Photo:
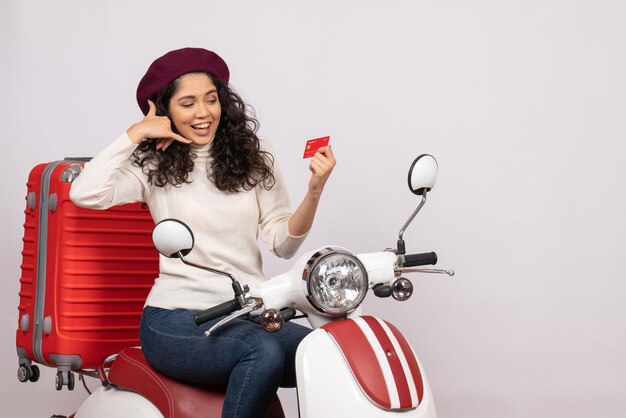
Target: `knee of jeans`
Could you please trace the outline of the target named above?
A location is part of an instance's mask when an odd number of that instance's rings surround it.
[[[282,376],[284,366],[285,356],[281,346],[275,338],[268,334],[263,338],[256,340],[252,348],[253,357],[266,372],[274,373],[279,376]]]

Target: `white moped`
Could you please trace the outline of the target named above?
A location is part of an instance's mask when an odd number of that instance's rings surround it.
[[[164,220],[155,227],[152,239],[160,253],[166,256],[180,258],[182,263],[230,277],[235,295],[233,299],[198,314],[195,319],[198,324],[220,317],[226,316],[205,333],[209,335],[239,316],[260,313],[259,324],[269,332],[278,330],[299,311],[306,317],[314,330],[299,345],[296,357],[299,415],[304,418],[355,417],[404,417],[436,418],[433,397],[423,367],[408,342],[394,325],[375,317],[362,315],[361,303],[370,289],[378,297],[392,297],[400,301],[407,300],[413,293],[412,283],[401,275],[405,273],[421,272],[454,275],[453,271],[415,267],[436,264],[436,253],[406,254],[403,233],[425,203],[427,194],[435,184],[438,168],[436,160],[431,155],[421,155],[412,163],[407,181],[412,192],[421,196],[422,200],[400,231],[397,248],[375,253],[353,254],[345,248],[330,246],[307,252],[296,261],[290,271],[272,278],[255,288],[240,285],[232,275],[209,267],[196,265],[184,258],[193,248],[193,235],[186,225],[176,220]],[[221,389],[181,383],[160,374],[148,365],[139,348],[129,348],[105,360],[96,374],[104,384],[90,395],[75,414],[75,418],[144,418],[220,416],[223,396]],[[285,417],[280,404],[276,399],[267,417]]]

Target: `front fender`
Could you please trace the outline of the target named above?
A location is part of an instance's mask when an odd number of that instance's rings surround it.
[[[83,403],[75,415],[75,418],[164,418],[160,411],[149,401],[144,397],[134,392],[121,389],[114,386],[100,387],[94,391]]]
[[[404,417],[436,418],[436,413],[431,391],[424,372],[414,352],[394,326],[376,318],[368,316],[334,322],[312,332],[300,344],[296,357],[296,366],[300,410],[303,418],[331,416],[387,417],[400,414]],[[381,322],[385,324],[391,334],[390,339],[380,335]],[[370,328],[370,332],[361,330],[364,326]]]

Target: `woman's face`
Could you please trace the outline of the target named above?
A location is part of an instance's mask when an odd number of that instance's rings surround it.
[[[204,145],[209,143],[213,138],[217,130],[221,114],[221,107],[215,85],[205,73],[191,73],[182,76],[178,79],[176,91],[170,100],[169,109],[172,122],[180,134],[197,145]]]

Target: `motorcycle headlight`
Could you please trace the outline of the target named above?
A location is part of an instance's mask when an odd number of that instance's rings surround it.
[[[345,250],[332,248],[326,248],[317,252],[309,259],[303,272],[303,285],[308,301],[320,312],[332,315],[345,315],[358,307],[366,295],[368,288],[368,282],[367,271],[357,257]]]

